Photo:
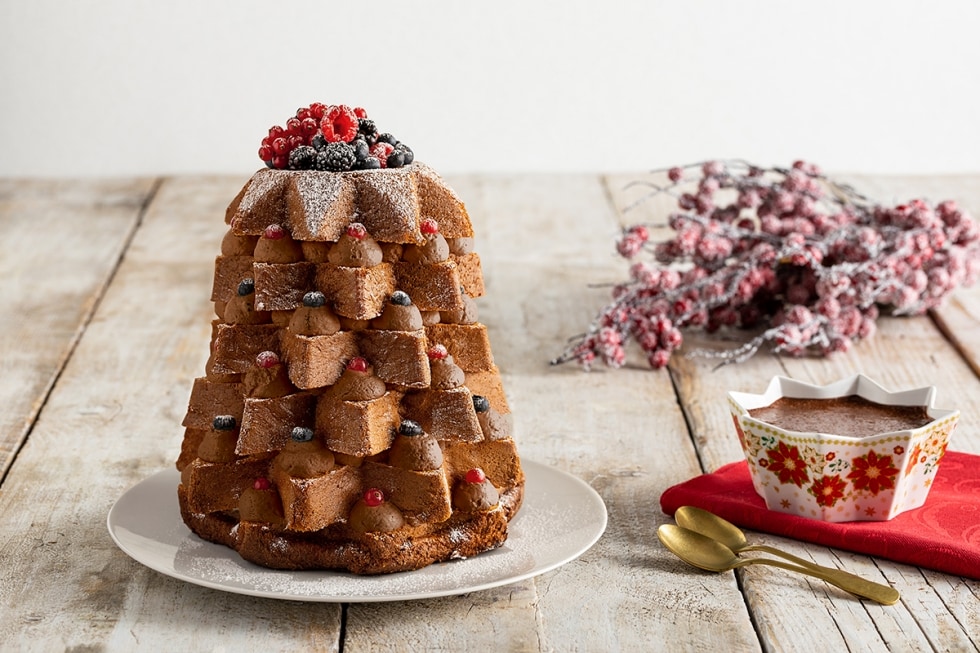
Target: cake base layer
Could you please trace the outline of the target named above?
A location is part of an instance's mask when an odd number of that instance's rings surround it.
[[[183,520],[200,538],[235,549],[243,559],[269,568],[295,570],[332,569],[367,575],[415,570],[436,562],[467,558],[501,546],[507,538],[507,525],[517,512],[523,500],[524,482],[501,493],[498,507],[488,511],[464,515],[455,513],[448,521],[385,533],[351,534],[345,525],[333,526],[315,533],[300,533],[273,529],[263,523],[240,521],[231,513],[196,514],[189,509],[183,485],[178,487],[178,499]]]

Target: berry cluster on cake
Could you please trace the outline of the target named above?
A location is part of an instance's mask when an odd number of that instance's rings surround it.
[[[513,437],[510,411],[487,336],[473,300],[485,292],[469,217],[462,202],[435,172],[415,159],[411,149],[377,128],[363,109],[317,103],[301,109],[282,127],[271,128],[258,153],[267,166],[251,178],[225,212],[229,228],[216,259],[212,299],[215,307],[210,354],[204,376],[195,380],[184,421],[185,433],[177,466],[181,473],[178,495],[183,520],[199,537],[235,548],[243,558],[268,567],[290,569],[341,569],[367,574],[412,570],[440,561],[469,557],[500,546],[523,498],[524,478]]]

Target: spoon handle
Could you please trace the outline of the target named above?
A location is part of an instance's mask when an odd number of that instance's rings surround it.
[[[859,576],[843,570],[831,567],[827,567],[799,557],[776,548],[761,544],[754,544],[740,548],[738,552],[749,551],[756,551],[769,553],[790,561],[802,567],[833,573],[842,576],[849,576],[859,580],[864,580]]]
[[[741,567],[753,564],[762,564],[800,573],[815,577],[857,596],[873,600],[884,605],[891,605],[897,602],[900,597],[899,592],[890,586],[866,580],[853,574],[839,570],[816,566],[801,566],[767,558],[745,558],[740,560],[736,566]]]

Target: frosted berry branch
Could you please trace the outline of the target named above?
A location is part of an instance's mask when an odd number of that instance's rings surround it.
[[[799,356],[809,352],[824,355],[849,350],[854,340],[872,336],[881,310],[894,315],[916,315],[938,306],[956,287],[973,284],[980,275],[980,232],[975,221],[950,200],[933,205],[919,199],[893,207],[879,205],[850,187],[827,178],[816,166],[799,160],[789,168],[762,168],[741,160],[713,161],[655,171],[667,179],[662,183],[643,181],[632,184],[649,190],[633,207],[658,195],[672,197],[677,207],[664,224],[635,224],[624,228],[616,246],[618,253],[631,262],[628,279],[613,286],[611,302],[599,312],[586,333],[573,339],[553,364],[576,361],[588,369],[597,362],[616,368],[626,363],[626,343],[635,340],[653,368],[662,368],[683,342],[682,328],[708,331],[751,329],[754,335],[733,349],[698,350],[688,353],[719,358],[723,364],[744,361],[768,343],[774,351]],[[651,242],[651,227],[670,227],[674,236],[659,242]]]

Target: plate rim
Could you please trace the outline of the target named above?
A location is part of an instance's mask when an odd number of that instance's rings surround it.
[[[608,525],[608,510],[598,492],[578,476],[554,467],[523,458],[521,462],[526,477],[536,482],[558,479],[577,491],[576,506],[586,498],[596,512],[593,518],[595,525],[571,553],[518,573],[472,583],[426,591],[385,594],[342,595],[332,594],[297,594],[226,584],[178,572],[172,565],[161,564],[159,558],[140,555],[127,543],[125,537],[116,532],[117,527],[123,527],[125,522],[119,518],[120,506],[132,500],[133,493],[149,484],[163,482],[164,477],[174,477],[174,489],[180,473],[173,469],[163,469],[143,479],[130,487],[117,498],[107,514],[106,525],[112,540],[121,551],[140,564],[159,573],[187,583],[225,592],[272,599],[314,602],[349,603],[420,600],[465,594],[515,583],[549,572],[578,558],[594,546],[603,535]],[[204,547],[219,547],[234,554],[234,549],[198,538],[188,528],[184,536],[196,537]],[[256,565],[257,573],[284,574],[307,573],[300,571],[265,569]],[[334,574],[348,576],[347,571],[311,570],[310,574]],[[534,482],[527,484],[524,505],[533,497]],[[479,555],[466,560],[451,561],[453,565],[465,565],[472,560],[479,560]],[[174,490],[173,508],[177,507],[176,494]],[[513,519],[519,519],[524,506]],[[384,574],[372,578],[385,579]],[[175,517],[180,520],[179,511]]]

